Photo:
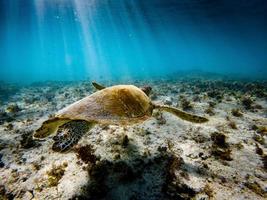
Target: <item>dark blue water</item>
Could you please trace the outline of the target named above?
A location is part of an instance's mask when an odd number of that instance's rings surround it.
[[[231,75],[236,74],[254,78],[267,77],[267,1],[261,0],[134,0],[0,0],[0,80],[23,83],[35,81],[56,80],[73,80],[123,77],[127,78],[161,76],[189,70],[199,70],[227,74]]]

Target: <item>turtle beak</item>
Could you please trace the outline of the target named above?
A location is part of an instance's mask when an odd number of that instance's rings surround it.
[[[153,89],[149,86],[145,86],[141,88],[142,91],[148,96],[149,96],[152,90]]]

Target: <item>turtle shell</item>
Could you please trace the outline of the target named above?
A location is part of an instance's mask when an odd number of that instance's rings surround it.
[[[118,85],[109,87],[96,92],[74,103],[57,112],[55,117],[65,119],[77,120],[77,119],[96,122],[96,123],[111,124],[129,124],[136,123],[140,121],[143,121],[149,117],[150,117],[153,109],[153,105],[149,97],[140,89],[135,86],[131,85]]]

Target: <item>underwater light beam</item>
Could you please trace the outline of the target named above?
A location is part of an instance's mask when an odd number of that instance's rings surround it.
[[[92,24],[90,19],[92,15],[95,11],[95,4],[96,4],[95,0],[90,1],[90,4],[86,4],[81,1],[77,0],[74,0],[75,10],[77,14],[79,21],[81,25],[82,33],[82,37],[85,43],[84,46],[84,50],[83,48],[85,62],[87,71],[90,75],[92,77],[98,76],[97,63],[97,59],[96,51],[93,40],[92,35],[92,31],[90,31],[93,25]]]
[[[44,31],[43,30],[45,10],[45,0],[35,0],[34,3],[35,8],[37,15],[36,13],[37,19],[37,28],[39,44],[40,49],[39,49],[41,57],[44,58],[45,56],[45,49],[43,37],[44,33],[43,33]],[[45,67],[41,66],[43,67],[38,67],[38,69],[37,70],[40,75],[43,74]]]
[[[110,26],[110,30],[112,31],[113,35],[113,40],[111,41],[113,45],[113,47],[116,51],[116,59],[119,61],[115,62],[110,62],[110,65],[115,65],[113,64],[117,65],[112,67],[115,68],[119,67],[120,73],[121,73],[128,77],[126,78],[131,78],[127,76],[131,73],[129,73],[129,68],[126,57],[123,53],[124,48],[123,47],[123,42],[120,40],[119,39],[121,36],[121,32],[118,28],[117,24],[112,12],[112,6],[111,2],[108,2],[106,6],[104,6],[104,11],[106,14],[106,24],[107,22]],[[119,6],[119,11],[117,12],[120,17],[121,15],[124,11],[121,7],[122,4],[121,3],[117,6]],[[132,43],[133,42],[129,39],[127,42],[129,49],[131,49]],[[123,23],[122,23],[120,28],[123,27],[124,27]],[[106,59],[106,63],[108,61],[107,57]],[[114,70],[111,74],[115,72],[115,70]],[[110,66],[108,66],[106,67],[110,68]],[[123,17],[122,17],[120,18],[125,18]],[[107,40],[110,41],[110,39]],[[108,54],[113,54],[111,53],[110,53]],[[110,58],[108,59],[113,59],[111,58]]]

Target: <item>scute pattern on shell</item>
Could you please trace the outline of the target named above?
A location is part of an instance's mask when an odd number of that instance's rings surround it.
[[[76,120],[78,119],[100,123],[126,124],[131,123],[136,123],[136,121],[142,121],[150,116],[153,109],[151,101],[147,95],[140,89],[135,86],[131,85],[116,85],[99,91],[79,101],[74,103],[67,107],[59,111],[56,115],[56,117],[61,118],[66,118]]]

